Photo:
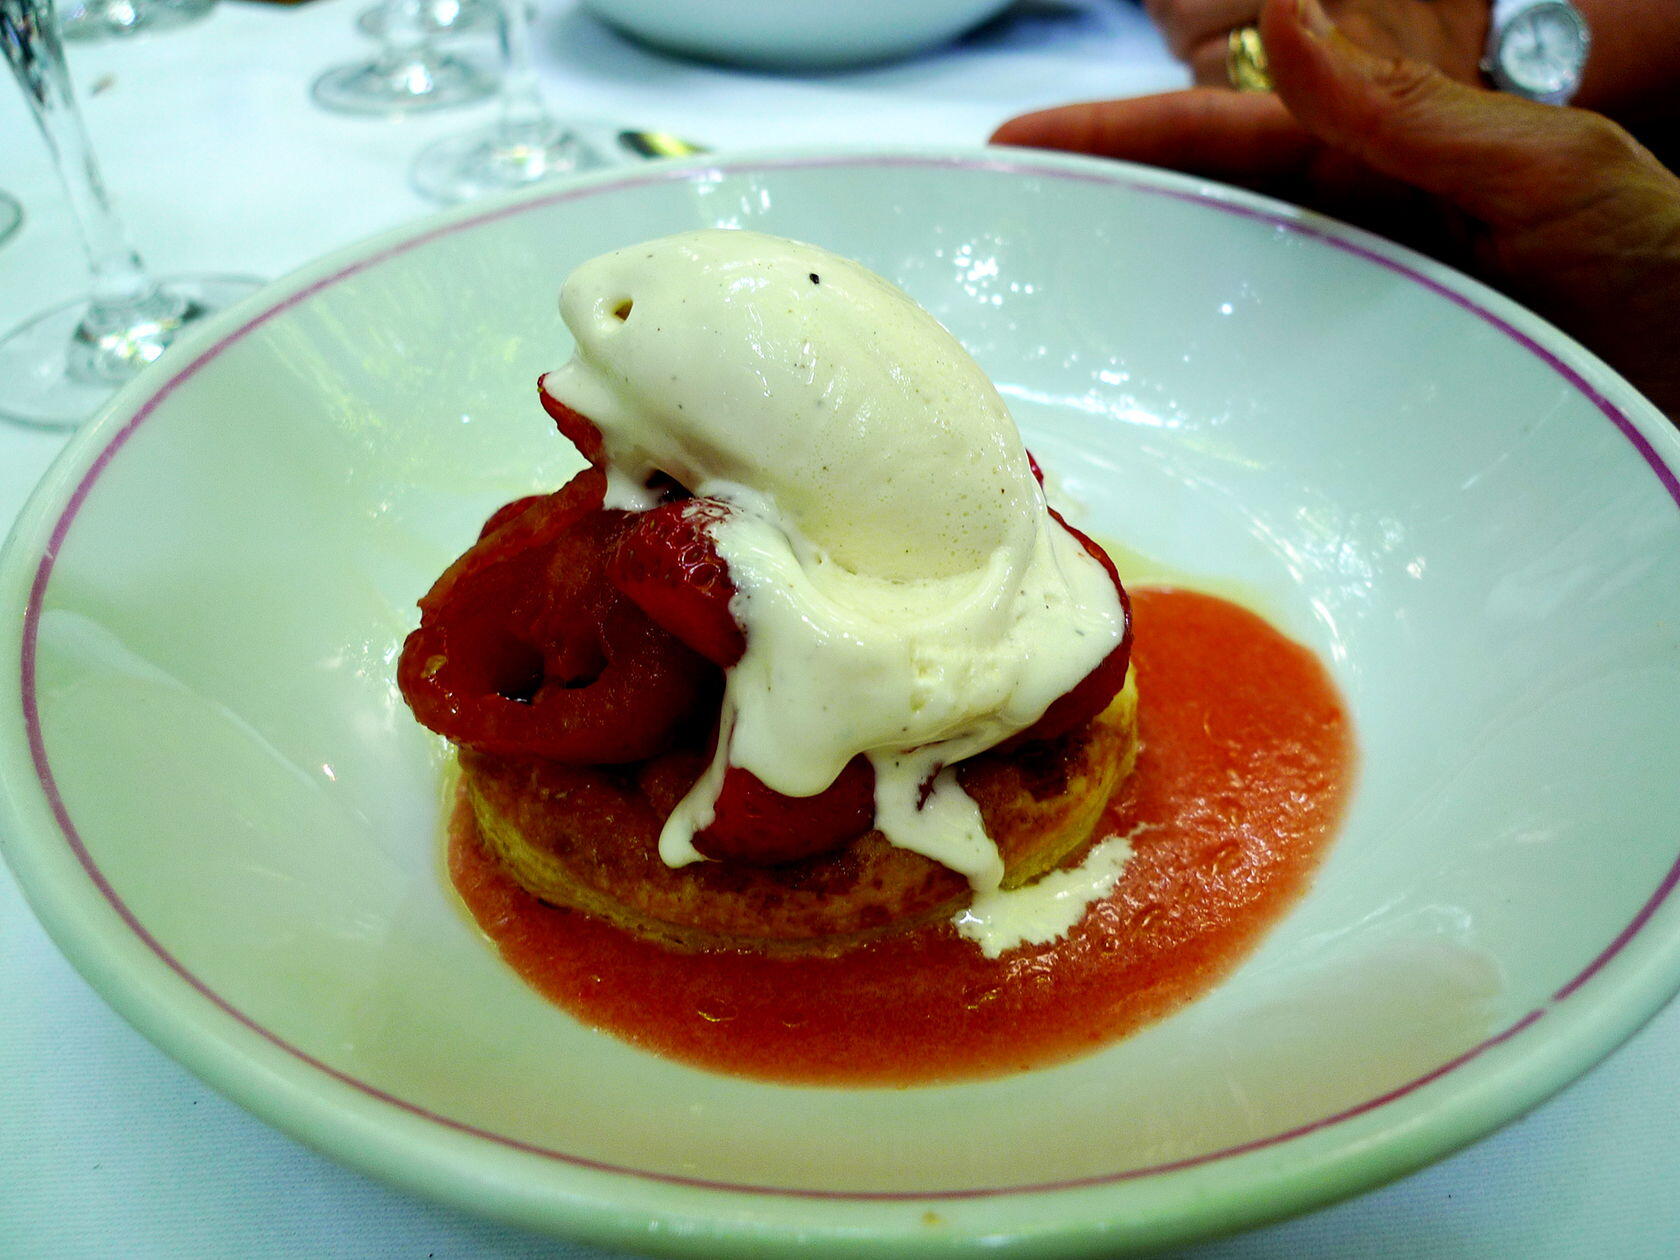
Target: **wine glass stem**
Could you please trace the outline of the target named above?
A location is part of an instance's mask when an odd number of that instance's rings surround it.
[[[89,137],[73,95],[51,0],[0,0],[0,41],[47,144],[69,200],[73,220],[86,252],[92,280],[89,324],[115,326],[131,324],[157,301],[159,289],[129,241],[106,193]]]
[[[544,145],[551,139],[555,125],[543,102],[532,58],[531,18],[531,0],[502,0],[499,27],[504,74],[497,131],[499,148],[512,148],[522,145]]]
[[[378,63],[384,72],[393,77],[417,74],[418,68],[427,66],[433,56],[430,34],[426,21],[424,0],[387,0],[385,20],[382,26],[382,47]]]

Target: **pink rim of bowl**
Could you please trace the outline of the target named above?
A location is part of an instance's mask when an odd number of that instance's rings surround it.
[[[23,620],[18,680],[33,772],[66,847],[126,928],[175,977],[271,1048],[399,1115],[472,1139],[595,1173],[705,1191],[795,1200],[890,1204],[984,1200],[1098,1188],[1166,1176],[1278,1147],[1379,1111],[1512,1043],[1575,995],[1633,942],[1680,882],[1680,855],[1623,929],[1545,1004],[1435,1069],[1353,1107],[1266,1137],[1186,1159],[1072,1180],[977,1188],[863,1192],[808,1190],[724,1182],[603,1163],[475,1127],[384,1092],[311,1056],[246,1015],[187,969],[139,922],[93,861],[58,790],[43,740],[34,676],[39,618],[57,554],[80,509],[128,440],[180,385],[268,321],[350,277],[439,238],[564,202],[694,177],[838,166],[940,168],[1107,185],[1130,194],[1166,197],[1288,231],[1396,274],[1480,319],[1539,360],[1588,400],[1637,451],[1668,496],[1680,507],[1680,479],[1628,412],[1564,359],[1511,321],[1518,309],[1475,283],[1372,236],[1255,196],[1121,164],[1005,150],[748,156],[726,161],[665,164],[631,175],[608,173],[483,208],[461,209],[340,252],[225,313],[170,362],[180,365],[170,377],[153,370],[128,388],[72,448],[20,517],[5,566],[33,565]],[[1276,1177],[1267,1200],[1263,1180],[1234,1191],[1236,1199],[1202,1212],[1203,1222],[1155,1223],[1130,1242],[1181,1240],[1291,1214],[1373,1186],[1465,1145],[1545,1098],[1633,1034],[1680,986],[1671,967],[1619,1009],[1617,1022],[1589,1029],[1551,1056],[1555,1070],[1500,1073],[1509,1102],[1474,1097],[1423,1133],[1411,1132],[1393,1150],[1350,1173],[1316,1165],[1306,1177]],[[79,968],[138,1028],[239,1102],[303,1139],[421,1191],[520,1221],[630,1246],[648,1243],[644,1216],[623,1216],[609,1206],[595,1221],[575,1198],[552,1212],[492,1196],[450,1193],[448,1164],[418,1155],[411,1167],[393,1167],[391,1150],[364,1133],[344,1132],[326,1112],[302,1121],[236,1070],[246,1051],[210,1033],[196,1047],[171,1030],[169,1016],[145,997],[118,993],[120,969],[91,964],[70,939],[75,932],[21,876],[19,883]],[[899,1249],[944,1251],[976,1239],[883,1237],[874,1241]],[[714,1221],[711,1242],[732,1236],[775,1242],[779,1230]],[[53,521],[35,560],[22,557],[24,521]],[[1125,1246],[1128,1239],[1109,1235],[1103,1246]],[[1066,1222],[1077,1231],[1088,1212]],[[123,420],[124,404],[139,402]]]

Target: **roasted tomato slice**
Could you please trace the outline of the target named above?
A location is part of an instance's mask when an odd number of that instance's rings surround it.
[[[540,756],[573,763],[608,764],[639,760],[669,748],[677,732],[717,694],[717,670],[651,621],[605,579],[605,560],[631,520],[626,514],[600,509],[605,477],[587,469],[560,491],[490,520],[487,533],[447,570],[421,602],[422,624],[406,640],[398,670],[399,686],[419,721],[457,743],[496,754]]]
[[[1112,561],[1103,549],[1085,534],[1069,525],[1053,507],[1049,512],[1057,523],[1078,541],[1106,570],[1117,591],[1122,611],[1123,629],[1120,641],[1103,660],[1074,687],[1052,703],[1034,724],[999,744],[996,750],[1006,752],[1029,742],[1052,739],[1071,731],[1105,709],[1125,683],[1132,642],[1132,622],[1129,598]]]
[[[717,665],[727,668],[737,662],[745,650],[745,637],[729,608],[736,589],[707,529],[723,518],[729,508],[717,500],[700,498],[667,503],[640,514],[619,543],[606,571],[612,582],[657,624]]]
[[[713,823],[694,835],[694,846],[707,857],[759,865],[774,865],[811,857],[838,847],[871,830],[874,817],[874,772],[866,758],[859,756],[852,759],[828,788],[813,797],[787,797],[770,789],[754,775],[738,766],[729,767],[717,801]]]
[[[603,446],[603,437],[599,429],[592,421],[549,394],[545,385],[547,373],[538,379],[538,391],[540,404],[556,424],[561,434],[568,439],[591,465],[600,465]]]

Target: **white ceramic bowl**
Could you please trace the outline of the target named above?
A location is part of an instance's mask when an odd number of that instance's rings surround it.
[[[505,1218],[610,1244],[674,1252],[773,1255],[819,1244],[848,1255],[1099,1254],[1232,1228],[1358,1191],[1433,1158],[1527,1109],[1607,1052],[1664,1002],[1680,979],[1680,480],[1680,442],[1658,414],[1596,360],[1530,315],[1454,273],[1313,216],[1212,186],[1116,165],[1008,151],[749,157],[620,173],[430,220],[330,258],[251,300],[122,394],[73,444],[24,515],[0,567],[0,835],[27,895],[66,954],[128,1019],[211,1083],[291,1134],[391,1180]],[[1080,522],[1150,558],[1131,567],[1241,591],[1329,662],[1354,712],[1363,763],[1347,825],[1311,891],[1231,979],[1175,1016],[1075,1063],[992,1081],[910,1090],[790,1089],[708,1074],[651,1056],[571,1022],[508,972],[453,903],[440,870],[440,747],[408,718],[390,676],[415,600],[494,503],[565,477],[573,459],[534,405],[533,379],[569,354],[554,295],[571,265],[610,247],[696,225],[746,226],[816,240],[890,275],[947,322],[995,377]]]
[[[903,57],[948,41],[981,24],[1008,6],[1011,0],[584,0],[584,7],[604,21],[633,38],[676,54],[771,69],[812,70],[833,69]]]

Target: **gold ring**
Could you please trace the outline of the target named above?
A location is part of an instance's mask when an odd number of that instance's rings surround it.
[[[1264,47],[1258,30],[1252,25],[1231,30],[1227,41],[1226,72],[1231,87],[1241,92],[1271,92],[1273,88]]]

